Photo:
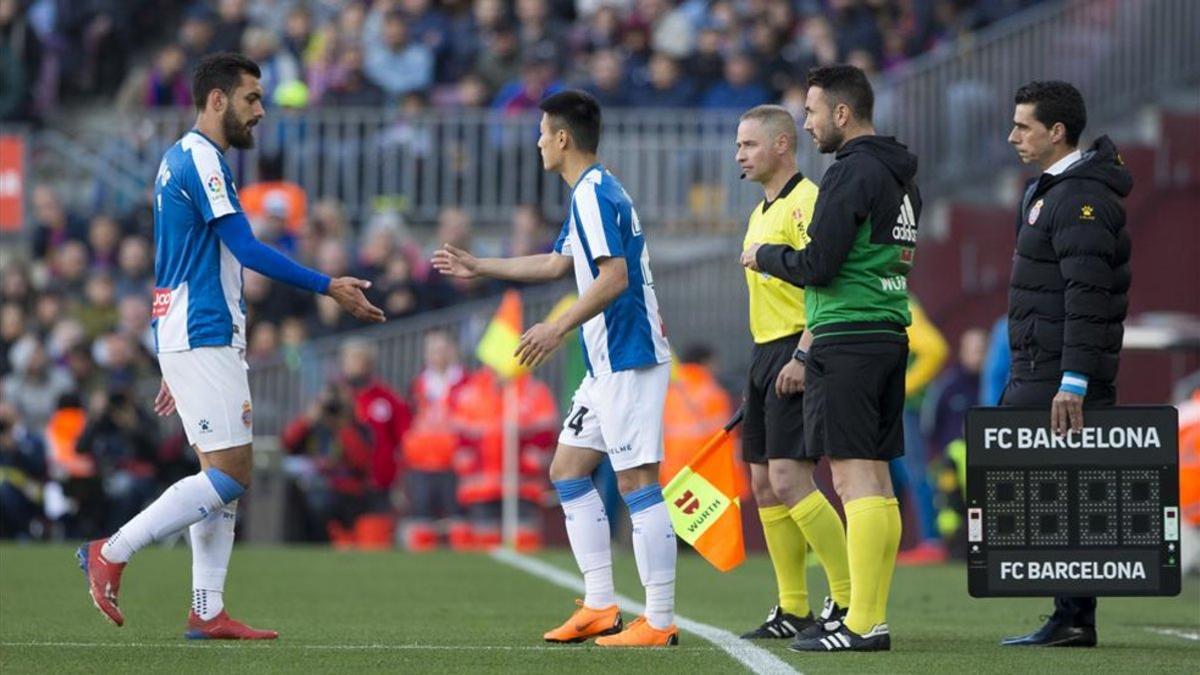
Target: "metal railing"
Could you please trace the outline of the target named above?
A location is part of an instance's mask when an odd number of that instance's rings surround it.
[[[748,308],[743,271],[738,262],[739,240],[709,238],[702,242],[663,247],[671,256],[653,256],[655,288],[671,346],[677,352],[692,343],[703,342],[714,348],[723,364],[739,371],[748,364],[750,341],[746,320]],[[268,362],[252,363],[249,376],[255,407],[255,433],[261,435],[279,434],[290,418],[304,409],[337,374],[339,349],[348,336],[342,335],[311,341],[294,353],[284,353]],[[456,335],[466,357],[473,360],[474,348],[499,301],[499,297],[456,306],[354,332],[354,337],[372,342],[379,354],[376,375],[401,392],[422,367],[424,334],[434,328],[448,329]],[[574,290],[574,284],[565,281],[522,290],[525,326],[540,321],[560,298]],[[566,383],[562,350],[535,373],[561,396],[573,383]],[[649,231],[649,246],[654,249],[655,234]]]
[[[62,184],[73,187],[65,196],[75,206],[98,207],[117,212],[123,212],[146,200],[146,194],[153,180],[145,179],[143,162],[114,161],[113,157],[100,155],[63,133],[53,129],[45,129],[33,135],[35,156],[38,164],[36,171],[39,176],[50,174],[56,176]]]
[[[988,179],[999,165],[1015,164],[1007,142],[1016,88],[1031,81],[1057,79],[1072,82],[1081,92],[1087,104],[1089,121],[1084,139],[1105,133],[1105,125],[1142,107],[1171,90],[1200,81],[1200,4],[1192,0],[1073,0],[1036,7],[917,60],[877,90],[876,121],[881,130],[897,136],[918,154],[921,167],[918,179],[926,194],[941,194]]]
[[[429,112],[406,117],[381,108],[313,109],[302,113],[272,110],[256,130],[256,148],[227,155],[241,185],[260,180],[262,159],[276,163],[287,179],[300,185],[313,201],[330,196],[342,201],[351,217],[362,218],[378,210],[395,208],[414,220],[430,222],[449,204],[465,209],[477,222],[505,222],[516,205],[537,204],[548,214],[561,213],[569,189],[558,176],[544,172],[536,142],[539,114],[499,115],[490,111]],[[739,111],[659,110],[606,109],[601,154],[606,165],[619,177],[636,202],[641,219],[671,226],[698,223],[725,223],[740,220],[759,198],[741,184],[734,154]],[[82,137],[95,153],[137,166],[150,182],[164,151],[195,122],[191,111],[159,110],[122,122],[116,134],[87,133]],[[821,175],[826,162],[808,152],[802,156],[807,174]]]
[[[878,77],[876,119],[879,132],[896,136],[919,155],[921,167],[918,180],[929,197],[985,180],[1000,163],[1014,164],[1006,143],[1014,89],[1032,79],[1066,79],[1078,85],[1089,105],[1091,133],[1101,133],[1105,122],[1136,109],[1167,90],[1200,80],[1200,3],[1190,0],[1073,0],[1039,6],[926,54],[901,71]],[[272,110],[257,132],[258,149],[230,155],[242,184],[258,180],[258,160],[265,156],[280,160],[285,177],[300,184],[313,200],[331,196],[343,201],[351,215],[361,217],[381,207],[397,207],[416,220],[429,221],[447,204],[464,208],[479,222],[504,222],[516,204],[538,203],[550,214],[561,214],[565,190],[561,180],[542,171],[536,145],[537,114],[503,116],[490,111],[432,112],[409,116],[390,109]],[[733,157],[738,111],[606,110],[601,155],[633,196],[643,220],[667,225],[718,226],[741,222],[757,198],[754,190],[741,189]],[[80,135],[78,140],[96,156],[151,180],[162,152],[194,121],[192,111],[166,110],[125,118]],[[814,178],[820,176],[828,158],[818,156],[805,138],[799,153],[803,170]]]

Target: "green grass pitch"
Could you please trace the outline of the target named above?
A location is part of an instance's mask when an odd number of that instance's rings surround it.
[[[542,644],[540,634],[571,612],[574,594],[484,555],[375,553],[341,553],[325,549],[237,547],[226,592],[231,613],[255,626],[278,629],[282,638],[274,643],[192,643],[181,638],[190,595],[190,556],[186,548],[143,550],[125,572],[121,600],[128,622],[119,630],[102,619],[86,597],[85,585],[69,546],[0,546],[0,673],[133,672],[448,672],[593,673],[640,672],[686,674],[746,672],[731,656],[695,635],[683,633],[679,649],[667,650],[607,651],[590,645],[556,646]],[[1042,672],[1111,673],[1196,673],[1200,655],[1200,583],[1192,577],[1179,598],[1101,599],[1099,649],[1081,650],[1000,648],[996,642],[1002,635],[1035,627],[1049,600],[974,600],[967,596],[964,568],[953,566],[898,569],[889,614],[894,651],[883,654],[800,655],[786,651],[784,642],[760,643],[802,673],[1019,673]],[[772,602],[773,576],[767,559],[754,555],[735,572],[723,576],[694,555],[681,555],[677,596],[681,615],[737,633],[761,621]],[[642,596],[630,552],[618,552],[618,591],[639,600]],[[572,572],[575,565],[566,551],[544,553],[542,559]],[[825,586],[818,570],[811,570],[811,604],[818,606]]]

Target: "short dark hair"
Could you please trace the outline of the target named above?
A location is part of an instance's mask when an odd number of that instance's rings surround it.
[[[1087,118],[1085,102],[1080,92],[1072,84],[1062,81],[1033,81],[1019,88],[1015,95],[1015,104],[1032,104],[1034,117],[1045,126],[1049,128],[1058,123],[1062,123],[1066,131],[1066,143],[1073,147],[1078,145],[1080,137],[1086,126]]]
[[[240,83],[242,73],[247,73],[256,78],[261,78],[261,70],[254,61],[239,53],[219,52],[204,57],[195,68],[192,84],[192,93],[194,104],[199,111],[204,109],[208,95],[213,90],[218,88],[229,97]]]
[[[839,103],[847,105],[857,119],[870,123],[873,116],[874,96],[872,87],[864,72],[856,66],[838,64],[813,68],[807,72],[807,85],[819,87],[831,98],[835,105]]]
[[[550,96],[540,102],[539,108],[555,121],[566,127],[578,148],[583,152],[594,153],[598,150],[601,126],[601,112],[599,104],[593,96],[581,90],[566,90]]]

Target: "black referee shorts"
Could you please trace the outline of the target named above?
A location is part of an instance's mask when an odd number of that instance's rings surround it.
[[[800,333],[762,344],[755,344],[748,376],[742,443],[744,462],[763,465],[770,459],[805,460],[803,393],[781,398],[775,392],[775,382],[781,370],[792,358],[799,341]]]
[[[809,350],[807,362],[804,413],[806,432],[806,450],[808,458],[890,460],[905,454],[902,417],[905,395],[905,375],[908,357],[907,340],[894,341],[824,342],[817,340]]]

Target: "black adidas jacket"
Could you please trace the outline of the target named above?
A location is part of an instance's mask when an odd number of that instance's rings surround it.
[[[794,285],[806,288],[807,323],[811,329],[848,323],[885,322],[904,326],[910,323],[906,278],[913,264],[922,201],[915,180],[918,158],[892,137],[861,136],[846,143],[836,154],[836,161],[824,174],[808,233],[810,240],[806,247],[797,251],[785,245],[763,245],[755,258],[761,270]]]
[[[1106,136],[1098,139],[1082,158],[1056,177],[1045,173],[1028,185],[1017,222],[1017,240],[1010,285],[1008,320],[1009,341],[1012,353],[1011,372],[1012,380],[1059,380],[1064,370],[1086,374],[1090,384],[1111,384],[1116,378],[1131,279],[1130,268],[1131,242],[1125,226],[1123,199],[1132,190],[1132,177],[1124,166],[1113,143]]]

